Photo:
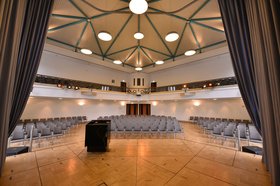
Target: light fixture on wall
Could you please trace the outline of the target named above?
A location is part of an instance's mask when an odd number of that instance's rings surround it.
[[[157,101],[153,101],[152,104],[153,106],[157,106],[158,102]]]
[[[71,85],[67,85],[67,86],[68,89],[72,89],[72,86]]]
[[[121,106],[125,106],[126,104],[126,102],[124,101],[122,101],[120,102]]]
[[[79,88],[80,87],[76,86],[75,85],[74,90],[79,90]]]
[[[122,64],[122,61],[118,60],[114,60],[113,63],[118,65]]]
[[[78,100],[78,105],[81,106],[85,105],[85,101],[84,100],[80,100],[79,102]]]
[[[80,52],[87,55],[91,55],[92,53],[92,51],[88,49],[81,49]]]
[[[168,42],[172,42],[176,41],[179,37],[179,34],[176,32],[171,32],[167,34],[165,38],[166,41]]]
[[[193,100],[193,105],[197,107],[201,105],[201,102],[198,100]]]
[[[142,14],[146,12],[148,8],[148,4],[146,0],[131,0],[129,4],[129,9],[135,14]]]
[[[142,68],[140,67],[136,67],[135,70],[138,71],[142,71]]]
[[[159,65],[164,64],[164,61],[158,60],[160,61],[156,61],[155,64]]]
[[[140,32],[136,32],[134,35],[134,38],[138,40],[140,40],[144,38],[144,34]]]
[[[187,56],[191,56],[197,53],[196,52],[195,50],[189,50],[185,52],[186,57]]]
[[[104,41],[110,41],[112,39],[112,35],[108,32],[104,31],[102,31],[98,33],[98,38]]]

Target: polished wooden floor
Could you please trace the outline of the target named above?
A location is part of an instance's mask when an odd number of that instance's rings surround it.
[[[196,186],[242,185],[263,186],[270,185],[270,176],[261,162],[261,156],[236,151],[231,143],[220,146],[218,142],[211,140],[192,124],[184,123],[185,135],[185,139],[181,136],[176,138],[150,139],[150,136],[128,136],[126,139],[113,137],[110,143],[110,148],[109,152],[103,153],[87,153],[84,144],[84,125],[71,129],[70,133],[57,139],[52,140],[52,144],[48,141],[41,141],[40,145],[35,143],[33,152],[28,153],[7,158],[4,170],[3,175],[0,179],[0,185],[10,186],[35,186],[39,185],[54,186],[70,186],[74,185],[83,186],[94,185],[98,186],[115,185],[125,186],[144,185],[157,186],[155,185]]]

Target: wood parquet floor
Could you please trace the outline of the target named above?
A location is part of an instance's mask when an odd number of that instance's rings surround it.
[[[178,186],[205,186],[242,185],[262,186],[271,185],[270,180],[270,176],[261,162],[261,156],[254,155],[237,151],[229,145],[227,146],[222,146],[217,143],[209,142],[209,140],[195,125],[184,123],[185,135],[185,139],[164,138],[160,139],[132,137],[126,139],[113,137],[109,145],[110,149],[107,153],[89,153],[84,146],[84,125],[71,129],[70,133],[53,141],[51,145],[47,145],[47,142],[41,142],[40,147],[34,143],[33,152],[15,156],[7,157],[2,177],[0,179],[0,185],[7,186],[75,186],[87,186],[91,185],[98,186],[114,185],[125,186],[155,186],[159,185]]]

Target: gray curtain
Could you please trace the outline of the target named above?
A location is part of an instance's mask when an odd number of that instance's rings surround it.
[[[258,129],[262,133],[264,151],[263,160],[272,176],[272,183],[276,186],[280,186],[280,26],[280,4],[279,0],[236,0],[232,1],[226,0],[219,0],[220,9],[221,11],[234,69],[243,99],[249,113]]]
[[[0,21],[1,25],[0,30],[0,81],[1,86],[0,93],[0,162],[1,174],[5,159],[8,137],[15,127],[23,111],[29,96],[36,74],[40,60],[44,44],[48,26],[48,22],[53,3],[53,0],[2,0],[0,4],[0,9],[1,17]]]

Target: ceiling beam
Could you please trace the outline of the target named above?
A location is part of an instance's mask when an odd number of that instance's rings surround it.
[[[189,18],[190,19],[191,19],[203,8],[211,1],[209,0],[204,0],[206,1],[202,4],[200,5],[202,6],[198,7],[198,9],[194,12],[193,13]]]
[[[54,31],[67,27],[82,23],[82,22],[86,21],[86,19],[83,19],[76,21],[62,25],[52,28],[48,29],[48,32]]]
[[[147,14],[160,14],[158,13],[163,14],[165,14],[172,17],[185,21],[187,21],[189,20],[185,18],[177,15],[175,14],[170,13],[166,12],[163,11],[152,7],[150,7],[148,8],[157,12],[147,12]]]
[[[97,43],[99,49],[102,56],[104,56],[103,53],[101,46],[99,41],[95,30],[91,21],[90,22],[90,26],[92,30],[94,37]]]
[[[112,55],[126,51],[134,48],[138,46],[131,46],[133,47],[129,47],[115,52],[108,54],[106,55],[108,56]]]
[[[141,46],[140,48],[141,50],[148,59],[153,63],[155,62],[152,60],[152,59]]]
[[[164,46],[165,46],[171,56],[173,55],[171,51],[167,45],[164,41],[160,34],[151,20],[148,16],[149,15],[145,14],[146,17],[154,30],[162,42]]]
[[[202,27],[213,30],[214,31],[221,32],[219,33],[224,33],[224,30],[221,30],[211,26],[200,23],[195,21],[191,21],[191,23],[193,23]]]
[[[190,20],[195,21],[206,21],[217,20],[221,20],[222,22],[222,17],[207,17],[205,18],[194,18]]]
[[[174,54],[175,57],[176,55],[182,40],[184,36],[184,34],[188,24],[188,22],[186,22],[183,28],[182,33],[181,32],[180,38],[176,47]]]
[[[84,11],[75,3],[74,4],[73,0],[68,0],[77,10],[87,18],[88,18],[88,17]]]
[[[52,17],[64,18],[75,19],[86,19],[86,17],[75,16],[69,15],[55,14],[51,14]]]
[[[193,36],[199,49],[200,49],[200,44],[197,38],[194,30],[191,24],[191,22],[189,25]]]
[[[127,59],[128,61],[129,59],[134,53],[137,49],[138,48],[137,45],[134,49],[129,55],[123,62],[123,64],[126,63]]]
[[[88,25],[88,23],[87,21],[81,33],[79,38],[76,43],[76,49],[79,45],[81,40]]]
[[[170,57],[172,56],[169,55],[164,53],[151,48],[143,46],[141,46],[142,48],[152,51],[156,53]]]
[[[115,42],[118,38],[121,33],[127,25],[129,21],[130,21],[133,16],[133,14],[131,14],[124,24],[119,31],[110,45],[106,51],[104,55],[106,56],[109,51],[114,44]]]

